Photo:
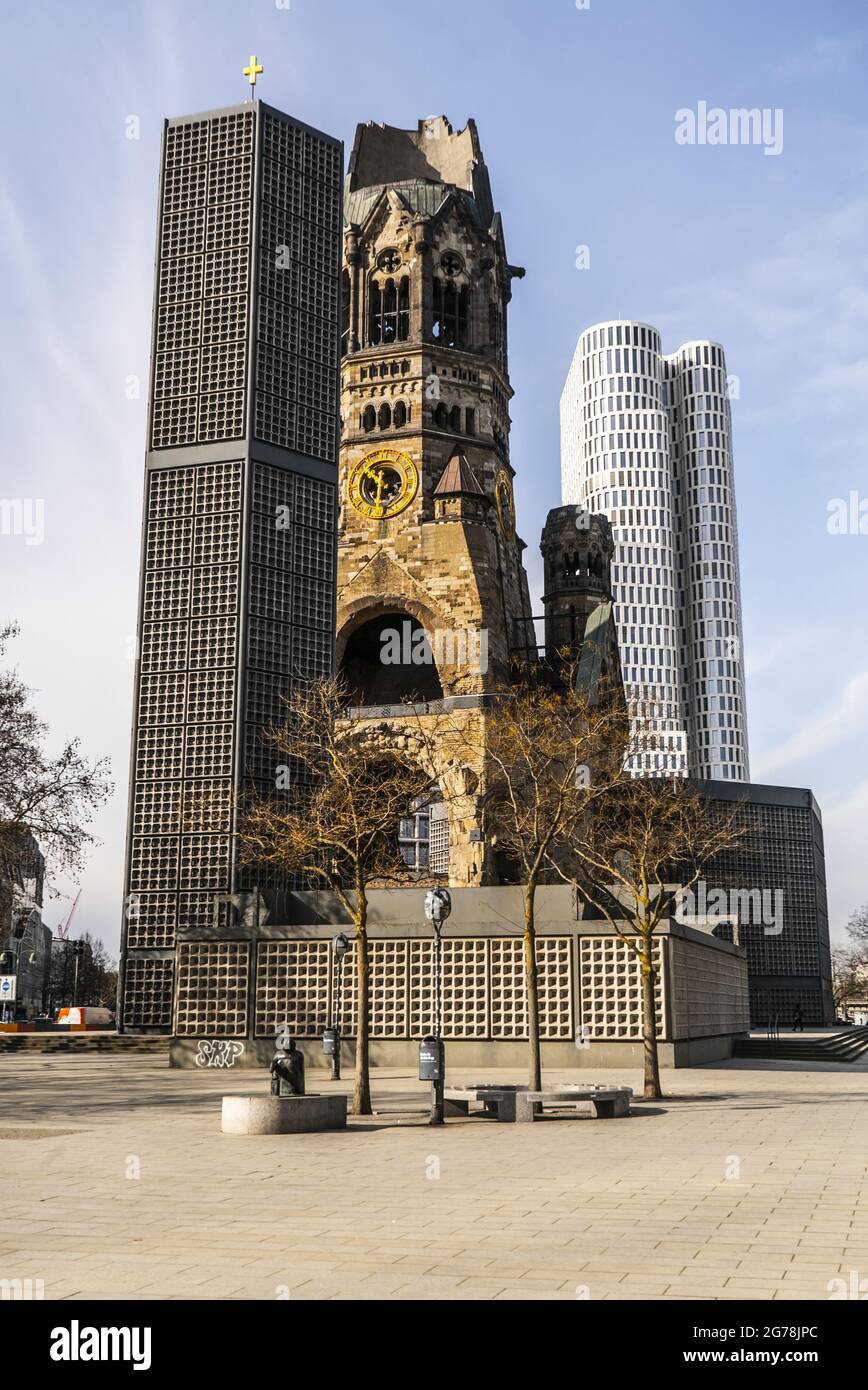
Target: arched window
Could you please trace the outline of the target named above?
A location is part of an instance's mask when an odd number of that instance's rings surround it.
[[[375,428],[376,422],[376,411],[372,404],[365,407],[362,417],[362,425],[365,432],[370,432]]]
[[[395,341],[397,334],[397,291],[394,279],[388,279],[383,287],[382,310],[382,340],[384,344]]]
[[[341,356],[347,355],[349,343],[350,309],[350,302],[351,292],[349,271],[345,268],[342,273],[341,286]]]
[[[408,341],[410,332],[410,300],[409,277],[405,276],[399,281],[398,296],[398,341]]]
[[[395,406],[393,418],[393,422],[396,428],[401,428],[406,424],[407,418],[407,409],[404,401],[398,401]]]
[[[398,333],[398,292],[394,279],[390,278],[382,282],[372,279],[369,297],[370,310],[369,315],[369,340],[372,345],[389,344],[396,340]]]
[[[384,403],[379,407],[378,418],[378,425],[380,430],[386,430],[391,424],[391,409],[388,404]]]
[[[461,412],[460,407],[456,405],[452,409],[450,413],[450,427],[453,432],[460,432],[461,428]]]
[[[433,283],[433,312],[432,333],[434,338],[443,345],[449,347],[458,347],[465,346],[467,342],[469,291],[467,287],[460,288],[452,281],[435,276]]]
[[[437,428],[445,429],[448,428],[448,411],[446,405],[441,401],[436,406],[434,412],[434,423]]]
[[[381,343],[381,288],[377,281],[371,279],[369,289],[368,340],[370,344],[375,345]]]

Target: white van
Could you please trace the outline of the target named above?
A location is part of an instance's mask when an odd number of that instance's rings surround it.
[[[109,1026],[114,1022],[114,1017],[110,1009],[102,1006],[77,1006],[63,1008],[58,1012],[57,1025],[74,1026],[94,1025],[99,1026]]]

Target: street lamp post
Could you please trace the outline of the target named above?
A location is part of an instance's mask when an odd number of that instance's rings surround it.
[[[451,911],[451,898],[448,890],[439,887],[428,891],[425,900],[425,917],[433,925],[435,936],[434,961],[434,1034],[423,1039],[420,1045],[419,1078],[432,1081],[432,1093],[430,1125],[443,1125],[444,1119],[445,1052],[442,1038],[442,979],[441,972],[442,950],[442,928]]]
[[[76,1005],[78,997],[78,985],[80,961],[84,953],[84,943],[80,941],[72,942],[74,961],[73,1006]]]
[[[342,988],[342,974],[343,960],[349,945],[347,936],[343,933],[338,933],[331,942],[335,965],[335,980],[333,996],[332,1026],[325,1029],[323,1037],[323,1048],[325,1055],[329,1057],[331,1062],[331,1080],[341,1080],[341,1057],[340,1052],[341,1042],[340,1027]]]

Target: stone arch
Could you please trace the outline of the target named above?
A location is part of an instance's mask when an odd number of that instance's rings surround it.
[[[336,642],[336,666],[350,688],[350,703],[362,706],[396,705],[442,699],[444,692],[431,645],[424,635],[434,633],[437,625],[434,613],[405,596],[394,596],[372,605],[369,600],[362,600],[356,609],[346,614]]]

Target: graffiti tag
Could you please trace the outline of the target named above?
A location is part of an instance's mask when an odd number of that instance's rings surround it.
[[[244,1051],[244,1044],[238,1041],[220,1040],[206,1040],[199,1043],[195,1062],[198,1067],[230,1068]]]

